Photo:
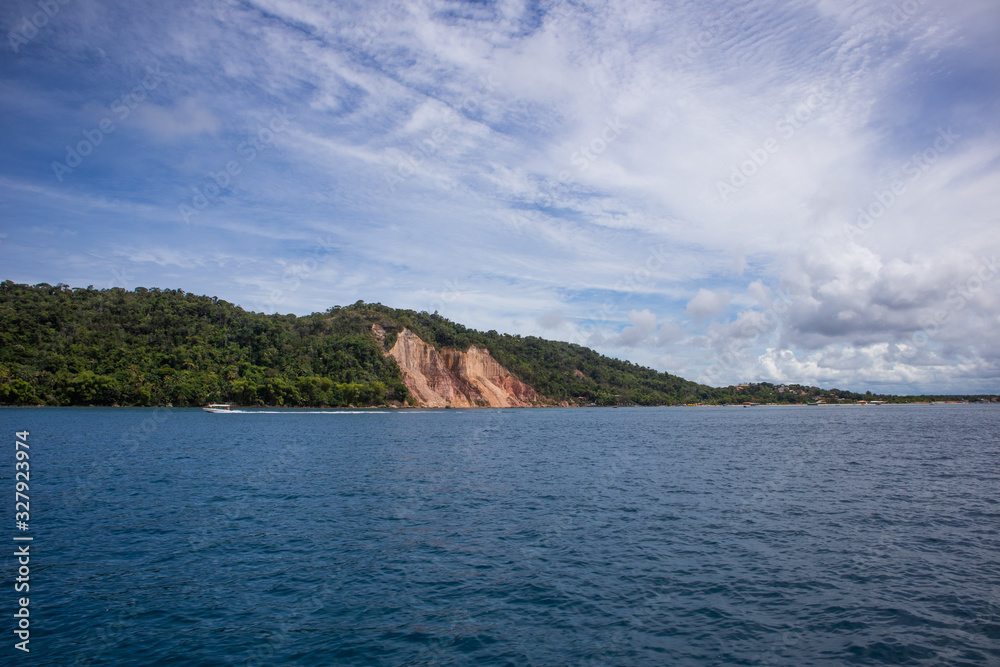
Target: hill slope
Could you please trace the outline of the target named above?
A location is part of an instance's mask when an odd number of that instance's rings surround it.
[[[414,402],[396,360],[387,353],[405,328],[438,350],[467,350],[474,345],[486,349],[511,375],[540,394],[544,402],[665,404],[708,397],[711,389],[679,378],[603,356],[577,345],[470,330],[438,315],[360,302],[303,317],[254,313],[219,299],[186,293],[182,290],[73,288],[47,285],[26,286],[7,281],[0,285],[0,403],[14,404],[85,405],[199,405],[224,399],[246,405],[336,406]],[[385,334],[382,340],[371,329],[377,324]]]
[[[225,400],[244,405],[326,406],[367,405],[522,405],[736,403],[748,401],[790,403],[868,399],[899,401],[962,398],[873,396],[794,385],[779,387],[766,383],[737,387],[713,388],[603,355],[576,344],[472,330],[437,315],[361,302],[302,317],[253,313],[220,299],[166,289],[101,290],[44,284],[29,286],[6,281],[0,284],[0,405],[160,405],[191,406]],[[439,359],[425,367],[412,361],[414,352]],[[396,344],[402,333],[411,349],[405,355]]]

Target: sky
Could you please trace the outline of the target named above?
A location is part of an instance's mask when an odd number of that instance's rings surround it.
[[[443,315],[472,328],[563,340],[713,386],[759,381],[897,393],[1000,393],[1000,6],[993,0],[706,2],[616,0],[612,2],[331,2],[284,0],[193,2],[7,1],[0,10],[0,259],[4,280],[78,287],[159,287],[215,296],[254,311],[307,314],[360,300]]]

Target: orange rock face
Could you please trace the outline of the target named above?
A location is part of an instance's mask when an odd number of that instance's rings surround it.
[[[440,352],[407,329],[403,329],[389,353],[401,367],[404,383],[420,407],[527,407],[540,404],[541,399],[533,389],[516,378],[495,360],[485,348],[473,346],[464,352],[457,350],[444,350]]]

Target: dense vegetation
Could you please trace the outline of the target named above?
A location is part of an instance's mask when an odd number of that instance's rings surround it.
[[[498,362],[545,397],[557,401],[611,405],[619,403],[646,405],[669,404],[711,398],[714,389],[628,362],[606,357],[579,345],[516,335],[499,334],[495,331],[479,332],[450,321],[436,314],[394,309],[377,304],[366,305],[359,303],[339,311],[362,312],[367,319],[378,322],[388,331],[386,346],[391,346],[398,331],[405,326],[435,347],[466,349],[471,345],[484,346]]]
[[[473,344],[486,346],[502,365],[550,399],[603,404],[626,403],[669,403],[706,397],[705,387],[626,362],[610,359],[576,345],[471,330],[436,315],[361,302],[302,317],[253,313],[218,299],[168,289],[100,290],[47,285],[27,286],[6,281],[0,287],[0,403],[13,404],[88,405],[201,405],[211,401],[230,401],[245,405],[331,406],[384,404],[408,399],[399,368],[370,331],[374,322],[386,329],[386,348],[390,347],[405,326],[436,347],[467,348]]]
[[[44,284],[32,287],[7,282],[0,285],[0,402],[11,404],[90,405],[201,405],[211,401],[229,400],[244,405],[364,405],[406,400],[407,392],[393,358],[386,357],[359,317],[347,312],[338,317],[253,314],[222,300],[172,290],[74,289]]]
[[[223,401],[247,405],[324,406],[402,404],[409,399],[395,360],[383,353],[405,326],[436,347],[465,349],[474,344],[486,347],[501,364],[550,400],[579,404],[786,403],[870,399],[901,401],[915,398],[865,395],[793,385],[781,387],[766,383],[716,389],[602,355],[579,345],[468,329],[437,315],[360,302],[303,317],[248,312],[223,300],[167,289],[103,290],[44,285],[28,286],[6,281],[0,285],[0,403],[19,405],[163,405],[188,406]],[[375,322],[386,330],[385,349],[371,331]]]

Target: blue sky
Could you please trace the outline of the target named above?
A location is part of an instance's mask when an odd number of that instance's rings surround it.
[[[471,327],[582,343],[607,354],[715,385],[746,381],[791,382],[890,392],[1000,392],[1000,234],[1000,9],[993,0],[966,0],[956,7],[927,2],[644,2],[263,2],[163,3],[54,1],[4,3],[0,55],[0,100],[4,122],[0,160],[0,252],[5,278],[24,283],[177,288],[227,299],[249,310],[304,314],[360,300],[439,313]]]

